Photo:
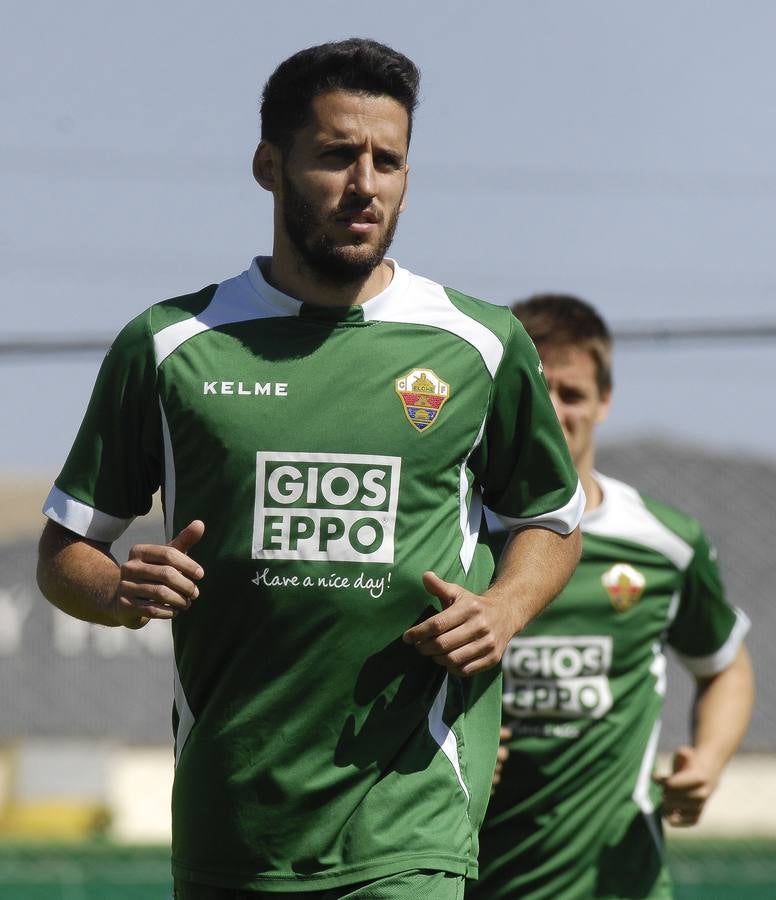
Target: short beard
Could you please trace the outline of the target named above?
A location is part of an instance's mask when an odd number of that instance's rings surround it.
[[[311,240],[311,235],[323,223],[310,202],[296,189],[283,166],[283,202],[282,209],[285,227],[289,238],[309,269],[322,279],[336,285],[363,282],[382,262],[393,239],[399,216],[398,207],[392,212],[379,245],[365,253],[352,253],[353,247],[339,246],[323,233]]]

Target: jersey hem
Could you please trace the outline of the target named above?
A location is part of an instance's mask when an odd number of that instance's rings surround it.
[[[294,873],[248,874],[239,875],[235,873],[190,866],[172,859],[172,877],[216,887],[245,890],[253,889],[270,892],[285,893],[308,889],[332,889],[363,881],[378,879],[410,869],[422,869],[445,872],[469,878],[477,878],[478,864],[462,857],[444,854],[432,855],[416,853],[390,857],[379,863],[366,863],[340,867],[335,873],[314,873],[310,875],[299,875]]]

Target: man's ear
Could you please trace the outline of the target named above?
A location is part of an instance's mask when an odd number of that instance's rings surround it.
[[[254,177],[258,184],[267,191],[274,192],[278,183],[278,175],[280,164],[280,156],[278,148],[266,141],[262,140],[255,151],[252,168]]]
[[[406,207],[406,199],[408,186],[409,182],[409,177],[410,167],[408,164],[405,169],[405,183],[403,192],[399,207],[399,213],[403,213]]]
[[[597,425],[605,421],[609,414],[611,406],[612,392],[610,387],[601,394],[601,399],[596,419]]]

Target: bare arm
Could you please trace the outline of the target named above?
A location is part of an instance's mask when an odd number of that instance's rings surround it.
[[[475,595],[459,585],[444,581],[432,572],[424,573],[423,580],[426,590],[441,600],[444,610],[404,632],[404,641],[456,674],[469,676],[498,664],[511,637],[523,629],[560,591],[573,573],[581,551],[581,541],[578,528],[568,535],[560,535],[545,528],[529,527],[514,533],[504,550],[496,579],[483,595]]]
[[[664,814],[669,823],[676,826],[689,826],[697,823],[706,803],[718,784],[722,771],[742,740],[750,721],[754,698],[754,681],[750,658],[747,649],[742,645],[732,663],[721,672],[708,678],[698,679],[698,687],[694,706],[694,733],[692,746],[681,746],[675,751],[672,775],[655,777],[664,787]]]
[[[40,590],[51,603],[71,616],[94,623],[112,626],[124,626],[134,629],[142,627],[153,618],[168,619],[189,606],[198,594],[196,582],[204,575],[202,568],[187,555],[189,549],[203,536],[204,524],[197,520],[188,525],[168,545],[134,545],[126,563],[119,565],[110,552],[110,545],[86,539],[51,521],[46,524],[40,541],[37,577]]]

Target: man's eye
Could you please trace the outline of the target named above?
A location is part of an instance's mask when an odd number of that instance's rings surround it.
[[[383,154],[378,154],[375,160],[376,165],[382,168],[389,169],[399,169],[401,166],[401,161],[399,157],[389,153],[385,153]]]
[[[352,152],[347,148],[342,147],[338,148],[334,148],[324,151],[322,157],[336,161],[349,161],[352,157]]]

